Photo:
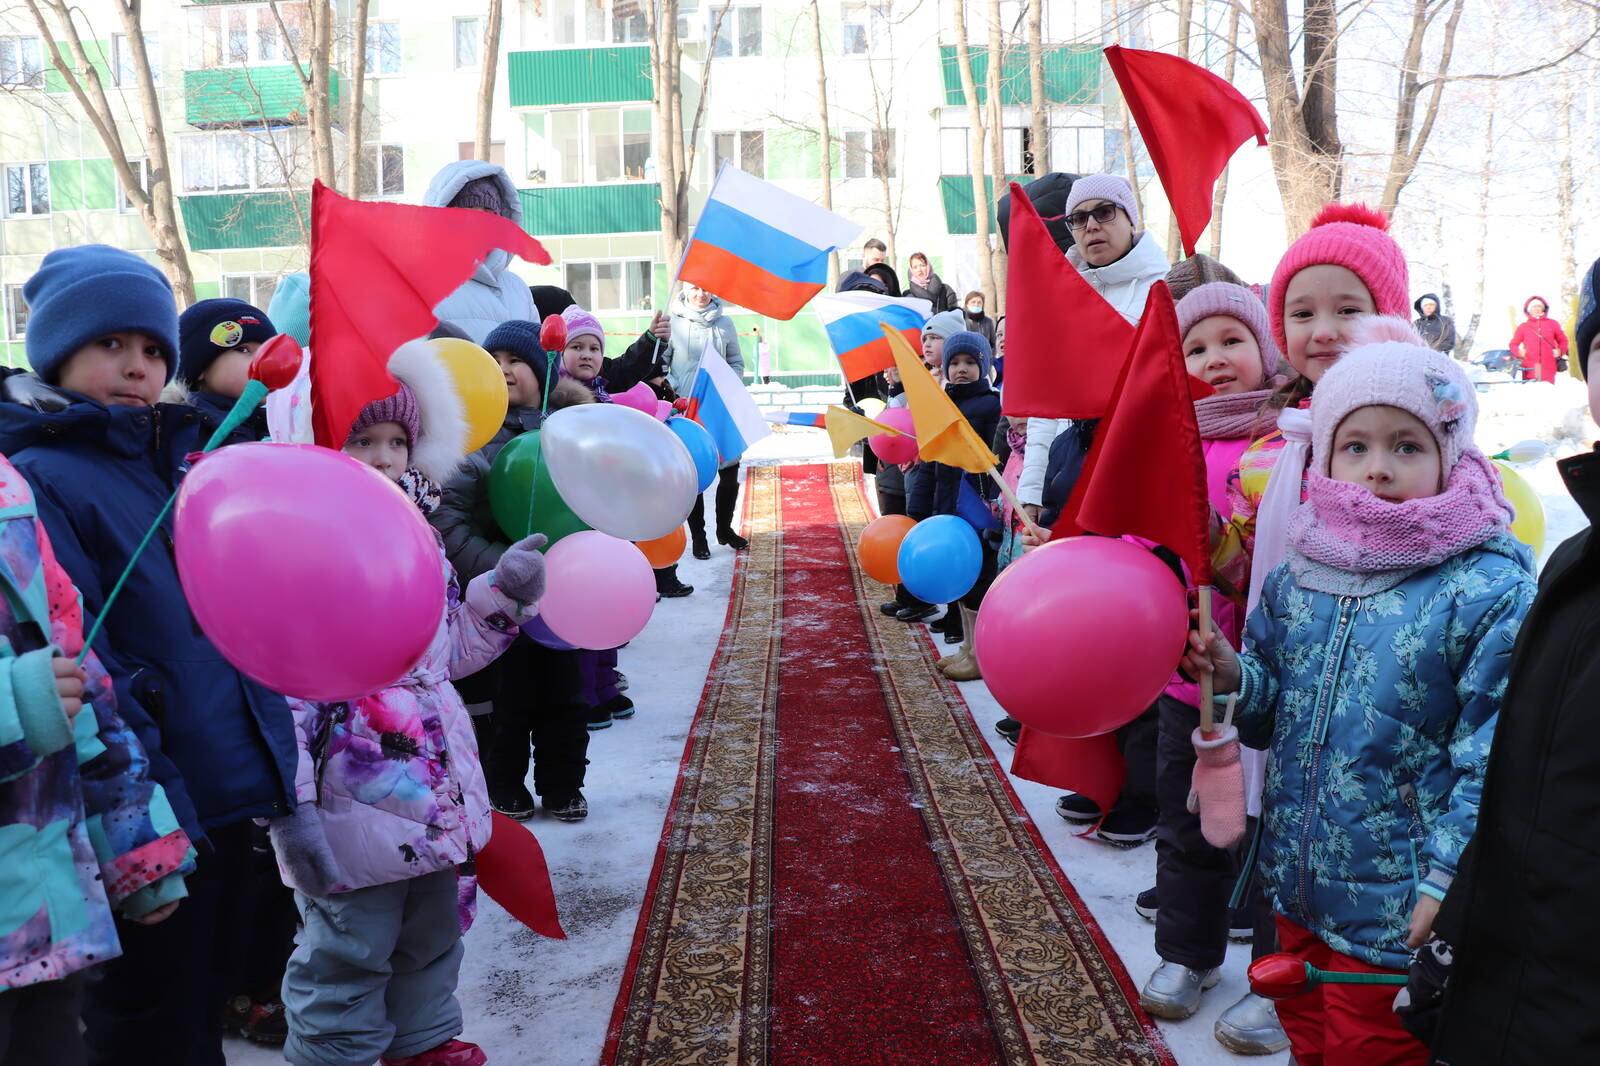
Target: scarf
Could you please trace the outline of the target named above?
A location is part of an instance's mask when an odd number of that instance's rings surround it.
[[[1455,465],[1441,494],[1394,503],[1384,501],[1361,485],[1333,480],[1313,470],[1309,475],[1307,501],[1288,521],[1289,564],[1297,580],[1306,588],[1337,595],[1364,596],[1387,590],[1416,573],[1439,564],[1508,531],[1514,513],[1502,491],[1497,472],[1480,451],[1470,447]]]
[[[1260,425],[1260,408],[1277,388],[1272,382],[1267,382],[1263,388],[1234,395],[1213,395],[1195,401],[1196,420],[1201,437],[1208,440],[1245,438],[1257,436]]]
[[[442,497],[441,487],[414,468],[408,468],[397,482],[400,488],[419,509],[425,517],[431,516],[441,503]]]
[[[1286,441],[1273,465],[1266,489],[1257,510],[1255,549],[1251,562],[1251,573],[1246,612],[1246,617],[1255,610],[1266,578],[1275,567],[1284,560],[1287,547],[1287,530],[1289,519],[1300,505],[1310,448],[1311,418],[1309,410],[1302,408],[1283,408],[1278,419],[1278,428]]]

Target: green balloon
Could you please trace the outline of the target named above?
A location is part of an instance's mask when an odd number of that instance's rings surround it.
[[[490,507],[496,521],[511,539],[517,540],[535,533],[543,533],[552,545],[570,534],[590,529],[566,504],[552,482],[547,464],[543,461],[541,439],[538,430],[516,436],[501,449],[491,467],[488,483]]]

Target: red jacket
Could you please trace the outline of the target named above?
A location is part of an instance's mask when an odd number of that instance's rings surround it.
[[[1518,327],[1509,345],[1512,354],[1519,358],[1524,369],[1524,377],[1549,382],[1555,381],[1557,350],[1564,358],[1568,353],[1568,340],[1559,322],[1548,316],[1536,318],[1529,314],[1527,320]],[[1549,307],[1542,298],[1535,296],[1526,301],[1523,309],[1526,315],[1528,305],[1537,300]]]

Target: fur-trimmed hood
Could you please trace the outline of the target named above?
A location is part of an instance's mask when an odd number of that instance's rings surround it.
[[[458,467],[466,455],[468,428],[464,408],[451,377],[427,343],[422,341],[410,341],[396,349],[388,363],[389,372],[413,391],[417,399],[420,415],[420,433],[411,450],[410,465],[432,481],[442,484]]]

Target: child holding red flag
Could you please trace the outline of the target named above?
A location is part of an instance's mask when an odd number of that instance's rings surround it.
[[[1357,332],[1355,348],[1324,375],[1313,410],[1307,504],[1295,511],[1287,530],[1287,560],[1267,578],[1241,653],[1219,632],[1207,643],[1195,632],[1183,664],[1192,677],[1212,672],[1217,695],[1238,692],[1237,722],[1242,742],[1269,749],[1267,786],[1259,828],[1259,864],[1284,950],[1323,970],[1404,972],[1412,949],[1424,942],[1475,825],[1479,796],[1516,633],[1535,591],[1527,551],[1508,534],[1512,514],[1495,470],[1475,445],[1476,393],[1459,364],[1428,349],[1403,320],[1377,318]],[[1401,1027],[1382,986],[1329,985],[1277,1007],[1298,1062],[1335,1066],[1422,1066],[1428,1050]]]

